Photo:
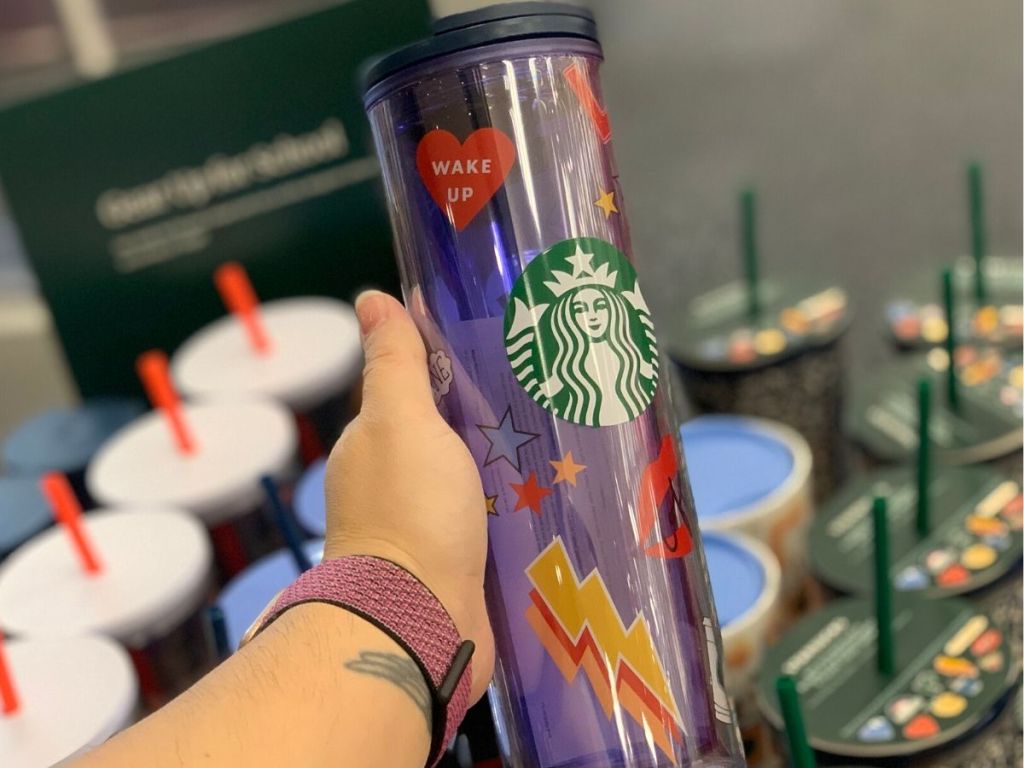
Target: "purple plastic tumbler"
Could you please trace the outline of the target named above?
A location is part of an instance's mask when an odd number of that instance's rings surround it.
[[[515,768],[727,766],[744,765],[729,704],[721,688],[720,637],[672,412],[652,320],[630,259],[629,238],[597,73],[602,56],[591,14],[571,6],[519,2],[437,21],[434,37],[387,55],[368,69],[365,101],[383,169],[406,300],[426,341],[435,399],[442,414],[466,442],[479,467],[486,497],[490,543],[486,592],[498,653],[492,696],[504,761]]]

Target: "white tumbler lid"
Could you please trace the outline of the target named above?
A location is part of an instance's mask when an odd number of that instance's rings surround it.
[[[96,575],[85,574],[65,531],[59,526],[48,529],[17,550],[0,565],[0,623],[13,635],[37,638],[58,638],[92,633],[104,635],[138,648],[169,633],[199,609],[203,601],[212,565],[212,552],[207,531],[192,515],[180,510],[152,508],[99,509],[82,516],[81,523],[94,547],[103,570]]]
[[[358,378],[363,363],[358,322],[351,306],[341,301],[319,297],[300,297],[267,302],[260,305],[260,317],[272,345],[268,354],[257,354],[251,349],[242,324],[234,315],[227,315],[204,327],[188,339],[174,355],[172,361],[173,377],[185,397],[196,397],[247,394],[273,398],[300,412],[309,410],[348,389]]]
[[[88,469],[86,479],[89,492],[98,502],[108,505],[151,505],[180,507],[197,515],[210,527],[248,513],[262,504],[263,494],[259,480],[266,473],[278,479],[289,470],[297,449],[297,432],[293,417],[286,409],[270,400],[252,398],[238,401],[214,400],[182,405],[183,416],[194,436],[197,448],[193,454],[185,455],[177,450],[162,414],[152,411],[128,425],[103,446]]]
[[[101,744],[132,721],[138,697],[138,688],[135,673],[128,655],[122,647],[109,639],[93,636],[59,639],[10,639],[5,644],[6,657],[20,703],[19,711],[7,717],[0,716],[0,764],[7,768],[43,768]]]

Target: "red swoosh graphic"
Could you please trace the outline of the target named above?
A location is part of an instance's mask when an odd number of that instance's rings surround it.
[[[607,112],[598,101],[592,91],[589,81],[577,63],[574,62],[563,70],[563,75],[573,91],[590,117],[597,131],[599,137],[603,143],[608,143],[612,136],[610,123]]]

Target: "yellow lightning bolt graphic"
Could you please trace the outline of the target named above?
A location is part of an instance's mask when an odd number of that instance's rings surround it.
[[[679,713],[645,621],[638,615],[627,629],[618,613],[604,584],[596,570],[579,582],[560,537],[556,537],[525,571],[535,587],[534,604],[527,610],[527,618],[565,677],[571,681],[580,668],[585,671],[607,716],[611,717],[615,698],[654,738],[666,753],[673,757],[671,743],[680,739]],[[561,633],[551,627],[552,619],[557,620]]]

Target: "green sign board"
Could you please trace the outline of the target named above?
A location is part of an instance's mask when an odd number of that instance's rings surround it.
[[[215,266],[227,260],[244,262],[262,299],[301,294],[327,294],[348,298],[362,286],[397,287],[390,232],[370,131],[364,116],[357,81],[358,66],[370,56],[427,34],[430,14],[425,0],[352,0],[342,5],[10,106],[0,112],[0,178],[23,243],[54,316],[68,358],[83,396],[136,391],[133,361],[139,352],[158,346],[170,352],[194,330],[224,312],[210,278]]]

